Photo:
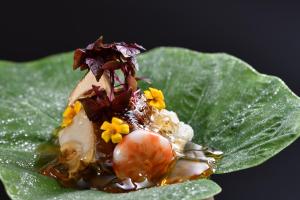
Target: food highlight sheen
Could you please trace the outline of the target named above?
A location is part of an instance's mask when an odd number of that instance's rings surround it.
[[[136,72],[139,68],[135,56],[145,49],[141,46],[135,43],[128,44],[123,42],[117,43],[105,44],[102,37],[83,49],[77,49],[74,54],[74,62],[73,69],[87,70],[86,74],[71,93],[64,113],[62,121],[57,133],[57,144],[59,144],[59,155],[40,170],[42,174],[57,179],[63,186],[81,189],[97,189],[102,191],[118,193],[132,191],[149,187],[170,184],[201,178],[207,178],[215,171],[215,161],[221,157],[222,152],[208,148],[192,142],[194,132],[191,126],[180,121],[176,113],[166,109],[168,103],[160,89],[150,87],[143,92],[139,87],[137,81],[150,81],[145,78],[136,76]]]

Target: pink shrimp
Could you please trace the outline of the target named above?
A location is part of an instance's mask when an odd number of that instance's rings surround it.
[[[116,174],[118,178],[122,179],[131,178],[132,181],[138,182],[142,181],[146,178],[151,181],[155,181],[163,177],[167,172],[170,166],[174,160],[174,153],[171,145],[169,141],[165,138],[159,134],[143,130],[136,130],[131,133],[127,136],[115,147],[113,155],[113,167]]]

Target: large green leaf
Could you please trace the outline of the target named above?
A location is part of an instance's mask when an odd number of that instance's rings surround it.
[[[258,165],[274,155],[291,143],[299,136],[300,100],[278,78],[259,74],[245,63],[231,56],[224,54],[204,54],[177,48],[159,48],[144,54],[138,58],[141,69],[140,74],[151,77],[155,87],[161,88],[165,94],[168,108],[177,112],[182,120],[191,124],[195,130],[195,142],[213,147],[224,151],[225,155],[218,165],[218,173],[230,172]],[[62,188],[52,179],[39,175],[34,167],[37,159],[35,152],[38,145],[50,139],[52,130],[59,124],[61,113],[65,105],[68,94],[83,74],[71,71],[72,54],[68,53],[50,57],[37,61],[25,63],[0,62],[0,177],[12,199],[67,199],[166,199],[203,199],[214,195],[220,192],[220,188],[213,182],[209,180],[200,180],[158,188],[154,188],[126,194],[109,194],[96,191],[76,191]]]
[[[115,194],[108,193],[92,190],[83,190],[79,191],[69,189],[65,189],[59,186],[56,181],[36,173],[31,170],[27,170],[21,167],[16,167],[11,165],[7,166],[2,166],[1,164],[0,176],[6,187],[8,193],[12,199],[21,200],[81,200],[85,199],[90,200],[132,200],[147,199],[151,200],[166,199],[176,199],[180,200],[185,199],[187,200],[192,199],[206,199],[220,192],[220,188],[217,184],[210,180],[203,179],[203,180],[192,181],[179,184],[147,189],[129,193]]]
[[[277,77],[264,75],[257,72],[250,66],[244,62],[232,56],[225,54],[206,54],[178,48],[159,48],[141,56],[139,60],[143,75],[149,75],[155,86],[163,90],[167,100],[168,109],[176,111],[182,120],[192,125],[196,133],[194,140],[196,143],[203,144],[222,150],[225,154],[218,166],[217,173],[223,173],[235,171],[258,165],[273,156],[298,138],[300,134],[300,99]]]
[[[49,140],[53,129],[58,126],[61,119],[61,114],[65,106],[68,95],[79,79],[83,76],[83,72],[76,72],[72,71],[72,54],[68,53],[50,57],[37,61],[25,63],[0,62],[0,168],[0,178],[3,182],[9,195],[13,199],[18,199],[31,200],[36,199],[40,200],[49,199],[63,200],[84,199],[110,199],[108,200],[120,199],[205,199],[218,193],[222,190],[217,184],[210,180],[200,180],[167,186],[142,190],[137,192],[122,194],[110,194],[93,190],[79,191],[62,188],[55,180],[38,174],[35,166],[37,161],[36,148],[41,144]]]

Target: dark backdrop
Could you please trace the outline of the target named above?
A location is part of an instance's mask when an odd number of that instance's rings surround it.
[[[134,41],[142,44],[148,49],[158,46],[180,46],[206,52],[226,52],[234,55],[249,63],[261,72],[281,77],[293,91],[300,95],[299,83],[300,49],[300,4],[294,3],[222,3],[215,1],[208,3],[197,1],[169,1],[165,0],[155,1],[126,1],[99,0],[95,2],[81,1],[79,3],[63,1],[59,2],[49,1],[32,2],[28,1],[18,1],[0,2],[0,59],[19,61],[25,61],[64,51],[71,51],[78,47],[83,47],[97,38],[102,33],[107,41]],[[297,141],[285,150],[275,157],[258,167],[230,174],[213,176],[213,179],[221,185],[223,192],[217,196],[216,200],[230,200],[241,199],[245,200],[262,199],[300,199],[299,183],[300,175],[300,141]],[[6,199],[5,194],[2,188],[0,199]]]

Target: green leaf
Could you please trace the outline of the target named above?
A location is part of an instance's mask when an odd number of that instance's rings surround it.
[[[83,199],[107,199],[111,200],[120,199],[124,200],[129,199],[203,199],[216,195],[222,190],[217,184],[210,180],[200,180],[167,186],[147,189],[135,192],[120,194],[112,194],[91,190],[79,191],[63,188],[53,179],[40,175],[35,167],[38,159],[36,152],[36,148],[41,144],[51,139],[52,131],[60,124],[61,114],[66,104],[68,95],[79,79],[83,76],[82,72],[72,70],[72,53],[67,53],[46,58],[37,61],[25,63],[17,63],[0,61],[0,167],[0,178],[3,182],[10,197],[17,200],[31,200],[36,199],[41,200],[60,199],[64,200]]]
[[[35,199],[40,200],[48,200],[52,199],[59,200],[79,200],[83,199],[94,200],[98,199],[105,200],[121,200],[144,199],[154,200],[163,199],[179,199],[177,200],[186,199],[186,200],[193,199],[206,199],[220,192],[221,188],[217,184],[210,180],[204,179],[195,181],[191,181],[183,183],[141,190],[136,192],[117,194],[106,193],[104,192],[92,190],[78,190],[66,189],[59,186],[56,181],[36,173],[31,170],[27,170],[23,168],[12,166],[1,166],[0,174],[8,193],[12,199],[21,200],[31,200]]]
[[[154,86],[163,90],[167,103],[167,109],[176,111],[179,115],[180,119],[191,124],[196,133],[193,141],[224,151],[224,156],[218,165],[217,173],[227,173],[259,165],[286,147],[300,136],[300,99],[288,89],[286,85],[277,77],[264,75],[257,72],[250,66],[244,62],[232,56],[223,53],[211,54],[200,53],[180,48],[158,48],[141,56],[138,61],[144,75],[148,75],[153,80]]]
[[[163,90],[166,98],[168,109],[176,111],[182,120],[191,124],[195,131],[194,141],[224,151],[224,157],[218,164],[218,173],[223,173],[235,171],[258,165],[273,156],[294,141],[300,135],[300,99],[292,93],[282,81],[275,77],[259,74],[248,65],[237,58],[224,54],[205,54],[178,48],[158,48],[142,55],[138,59],[141,70],[140,75],[151,77],[154,86]],[[97,191],[78,191],[61,188],[56,181],[40,175],[36,172],[35,165],[37,158],[35,151],[38,145],[50,139],[52,131],[59,123],[61,119],[61,114],[66,103],[67,97],[73,87],[83,74],[78,71],[72,71],[72,54],[68,53],[45,58],[37,61],[25,63],[0,62],[0,176],[10,196],[14,199],[122,199],[201,199],[215,195],[220,192],[220,187],[210,180],[200,180],[123,194],[109,194]]]

